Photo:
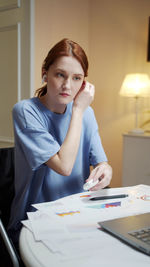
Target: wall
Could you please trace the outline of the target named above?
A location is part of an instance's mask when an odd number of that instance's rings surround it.
[[[95,0],[92,3],[91,13],[92,21],[91,19],[90,44],[90,56],[91,68],[90,77],[96,86],[96,98],[93,106],[97,117],[104,146],[111,164],[114,170],[112,185],[117,186],[121,185],[122,167],[122,133],[131,129],[134,128],[134,99],[123,98],[118,95],[124,77],[127,73],[142,72],[150,73],[150,63],[146,62],[147,43],[148,21],[150,6],[150,1],[146,0],[142,1],[138,0],[99,0],[101,1]],[[141,109],[147,104],[148,100],[143,99]]]
[[[89,81],[95,84],[96,90],[96,94],[95,99],[92,105],[95,111],[103,144],[114,173],[111,186],[121,186],[122,168],[122,133],[131,129],[134,127],[134,99],[124,99],[118,95],[124,77],[127,73],[136,72],[145,72],[150,74],[150,62],[146,61],[147,44],[148,22],[150,4],[150,0],[69,0],[44,0],[44,6],[42,0],[35,0],[35,88],[41,87],[41,65],[48,51],[56,42],[65,37],[68,37],[80,43],[84,48],[89,58],[90,63],[89,76]],[[150,105],[149,99],[143,99],[141,102],[141,110]],[[141,115],[141,120],[144,118]]]
[[[41,86],[41,66],[43,61],[51,47],[57,42],[66,37],[80,42],[81,46],[85,48],[87,55],[89,51],[89,0],[70,0],[72,1],[66,0],[44,0],[44,6],[42,0],[36,0],[35,3],[35,88]]]
[[[29,98],[30,94],[30,85],[29,81],[30,79],[30,59],[29,40],[30,20],[29,16],[30,12],[30,0],[21,0],[21,6],[20,1],[16,0],[0,0],[0,66],[0,130],[0,147],[5,146],[12,146],[14,139],[13,132],[12,113],[12,109],[15,103],[20,100],[25,98]]]

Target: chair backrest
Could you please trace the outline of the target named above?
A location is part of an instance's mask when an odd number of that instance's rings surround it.
[[[7,226],[9,221],[10,213],[11,206],[14,195],[14,171],[14,147],[10,147],[8,148],[0,148],[0,243],[1,247],[0,254],[0,263],[4,266],[11,266],[18,267],[20,266],[19,261],[19,257],[17,252],[7,233]]]
[[[10,147],[8,148],[0,148],[0,203],[1,217],[2,221],[5,226],[6,227],[8,223],[10,215],[10,209],[13,197],[14,197],[14,147]]]
[[[13,245],[13,244],[9,238],[9,237],[5,228],[3,225],[1,218],[0,221],[0,238],[1,247],[0,256],[0,260],[1,266],[9,267],[13,266],[14,267],[18,267],[20,266],[19,261],[19,257],[15,248]],[[5,248],[4,246],[5,244]]]

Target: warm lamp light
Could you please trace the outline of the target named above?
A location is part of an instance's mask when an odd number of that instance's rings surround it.
[[[140,134],[144,133],[144,130],[139,128],[138,127],[138,103],[139,97],[150,97],[150,80],[148,75],[146,74],[141,74],[137,73],[135,74],[130,74],[126,75],[119,93],[121,96],[130,97],[134,97],[135,99],[135,129],[134,129],[131,131],[129,131],[136,134]]]

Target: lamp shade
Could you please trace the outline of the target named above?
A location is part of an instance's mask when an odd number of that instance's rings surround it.
[[[136,74],[130,74],[126,75],[119,93],[121,96],[130,97],[145,97],[149,96],[150,98],[150,80],[148,75],[146,74],[134,73]]]

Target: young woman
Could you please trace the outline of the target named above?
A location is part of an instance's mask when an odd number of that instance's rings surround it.
[[[86,54],[78,44],[68,39],[63,39],[50,50],[42,66],[42,75],[45,85],[36,91],[36,97],[27,100],[23,100],[14,106],[13,113],[15,140],[15,197],[12,204],[11,216],[9,224],[9,232],[13,240],[17,242],[21,226],[21,220],[26,219],[26,212],[33,210],[31,204],[47,201],[52,201],[65,196],[83,191],[83,186],[86,181],[96,180],[100,177],[98,184],[90,190],[96,190],[106,187],[110,182],[112,175],[112,169],[108,163],[105,153],[102,146],[94,113],[90,105],[94,98],[94,86],[85,80],[88,70],[88,62]],[[94,167],[90,174],[90,166]]]

